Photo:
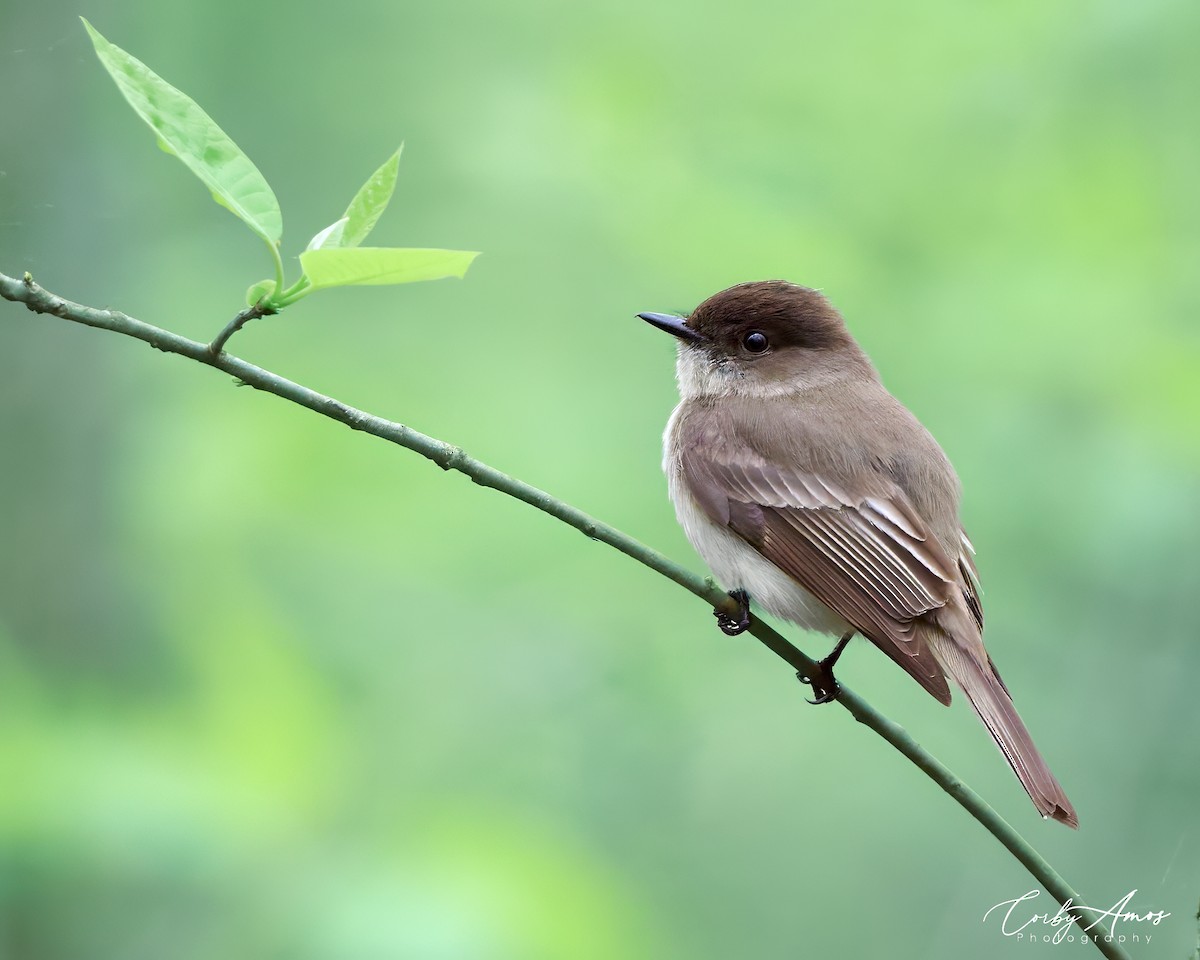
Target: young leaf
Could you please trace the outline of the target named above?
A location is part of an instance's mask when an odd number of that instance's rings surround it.
[[[109,42],[84,19],[83,23],[88,31],[101,62],[133,109],[156,133],[160,147],[179,158],[210,190],[215,200],[247,223],[254,232],[271,244],[278,244],[282,234],[282,217],[277,200],[262,174],[240,149],[194,101],[169,84],[134,57]]]
[[[343,237],[348,220],[344,215],[342,218],[322,230],[311,239],[306,249],[311,250],[326,248],[335,248],[343,246]]]
[[[400,156],[403,149],[403,144],[362,186],[345,211],[344,216],[347,222],[341,242],[327,246],[357,247],[366,239],[390,201],[396,181]]]
[[[271,295],[275,292],[276,286],[276,282],[271,279],[265,279],[254,284],[247,289],[246,298],[247,305],[252,307],[258,304],[263,298]]]
[[[306,251],[300,255],[301,264],[313,290],[348,285],[396,284],[452,277],[462,277],[477,253],[473,252],[435,249],[387,248],[336,248]]]

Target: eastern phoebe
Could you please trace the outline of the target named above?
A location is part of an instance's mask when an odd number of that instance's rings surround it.
[[[835,308],[817,291],[782,281],[740,283],[711,297],[687,317],[644,312],[639,317],[678,338],[677,378],[681,397],[664,435],[664,465],[672,501],[688,539],[739,604],[739,617],[718,613],[721,628],[732,635],[748,626],[748,598],[777,617],[842,638],[809,681],[820,703],[837,697],[832,668],[847,641],[857,632],[868,638],[942,703],[950,704],[949,675],[962,689],[1042,815],[1077,828],[1077,814],[1035,746],[982,642],[983,619],[972,546],[959,522],[960,484],[950,462],[928,431],[886,388]]]

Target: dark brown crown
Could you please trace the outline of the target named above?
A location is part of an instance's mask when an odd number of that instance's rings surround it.
[[[853,342],[839,313],[822,294],[815,290],[780,280],[741,283],[717,293],[700,304],[687,319],[687,325],[715,344],[728,348],[731,354],[749,332],[759,331],[766,335],[773,348],[796,347],[814,350],[831,350]]]

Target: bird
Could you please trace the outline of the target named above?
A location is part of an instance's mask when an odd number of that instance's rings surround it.
[[[742,282],[712,295],[688,315],[648,312],[636,316],[676,338],[679,399],[665,429],[663,462],[670,498],[687,538],[735,602],[737,612],[715,611],[721,630],[734,635],[748,628],[750,601],[774,616],[839,640],[808,678],[818,703],[835,700],[840,690],[833,672],[838,657],[855,634],[867,638],[942,704],[951,704],[950,679],[957,683],[1042,816],[1078,828],[1077,813],[1036,747],[983,641],[984,619],[973,546],[960,522],[961,485],[948,457],[921,422],[885,388],[874,365],[851,334],[841,314],[820,291],[783,280]]]

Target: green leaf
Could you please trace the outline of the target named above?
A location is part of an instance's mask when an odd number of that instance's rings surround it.
[[[311,282],[313,290],[348,285],[396,284],[452,277],[462,277],[478,253],[474,252],[436,249],[384,248],[329,248],[306,251],[300,255],[302,268]]]
[[[248,288],[246,295],[246,301],[248,306],[254,306],[260,302],[263,298],[272,295],[276,289],[276,282],[271,279],[265,279],[254,284]]]
[[[337,248],[343,246],[343,238],[348,218],[344,216],[322,230],[311,239],[306,249],[311,250],[326,248]]]
[[[83,19],[101,62],[133,109],[156,133],[160,147],[179,158],[209,189],[216,200],[246,222],[254,232],[271,244],[278,244],[282,235],[282,217],[276,197],[260,172],[240,149],[194,101],[165,81],[134,57],[109,42]]]
[[[396,181],[402,146],[364,183],[347,208],[343,216],[347,221],[341,242],[327,246],[357,247],[365,240],[390,202]]]

